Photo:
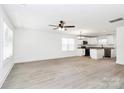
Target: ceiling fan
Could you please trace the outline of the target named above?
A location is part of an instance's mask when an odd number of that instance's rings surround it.
[[[112,23],[124,20],[124,18],[122,17],[121,17],[108,21],[111,23]]]
[[[74,28],[75,26],[74,25],[68,26],[70,25],[65,25],[65,22],[61,20],[60,20],[58,25],[48,25],[51,26],[56,27],[52,29],[56,30],[59,29],[57,30],[62,30],[66,31],[68,27],[69,28]]]

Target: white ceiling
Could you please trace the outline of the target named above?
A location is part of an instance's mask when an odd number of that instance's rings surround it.
[[[72,32],[71,33],[75,34],[79,34],[79,31],[82,31],[82,33],[95,35],[98,34],[106,34],[113,33],[116,29],[119,25],[120,26],[124,25],[124,21],[122,21],[115,23],[109,23],[108,21],[112,19],[115,19],[120,17],[124,17],[124,6],[123,4],[119,5],[80,5],[47,5],[26,5],[28,4],[23,5],[13,4],[15,5],[10,4],[12,5],[3,5],[3,7],[10,18],[12,22],[16,28],[35,29],[46,31],[44,30],[52,30],[52,27],[47,26],[50,24],[58,24],[58,21],[62,20],[66,21],[66,25],[74,25],[77,27],[73,29],[69,29],[67,30]]]

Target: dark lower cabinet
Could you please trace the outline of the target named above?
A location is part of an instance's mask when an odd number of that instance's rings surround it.
[[[85,52],[85,56],[90,56],[90,49],[87,49],[86,47]]]
[[[104,57],[111,57],[111,49],[104,49]]]

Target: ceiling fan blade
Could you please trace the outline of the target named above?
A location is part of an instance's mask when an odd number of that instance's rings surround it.
[[[59,27],[56,25],[50,25],[48,26]]]
[[[53,28],[53,30],[59,29],[57,28]]]
[[[124,20],[122,17],[119,18],[108,21],[111,23],[117,22],[123,20]]]
[[[76,26],[74,26],[64,26],[64,28],[72,28]]]

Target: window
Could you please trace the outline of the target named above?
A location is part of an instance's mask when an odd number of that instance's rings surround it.
[[[103,45],[107,44],[107,39],[99,39],[98,42],[99,44],[103,44]]]
[[[13,54],[13,32],[7,25],[3,20],[3,60],[4,60],[12,56]]]
[[[74,51],[74,46],[75,44],[74,39],[70,38],[62,38],[62,51]]]

